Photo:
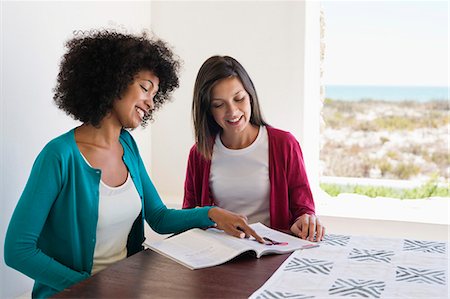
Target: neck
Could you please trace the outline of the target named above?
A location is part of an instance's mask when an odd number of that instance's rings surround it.
[[[259,126],[252,125],[250,124],[248,128],[242,132],[238,134],[226,134],[222,131],[220,138],[221,138],[222,144],[226,147],[230,149],[242,149],[247,147],[251,145],[256,139],[258,135],[259,130]]]
[[[100,147],[105,148],[110,148],[114,146],[119,142],[119,138],[121,130],[121,127],[112,123],[104,118],[101,122],[98,128],[93,126],[89,124],[84,124],[77,128],[75,132],[76,134],[76,140],[80,142],[87,143]]]

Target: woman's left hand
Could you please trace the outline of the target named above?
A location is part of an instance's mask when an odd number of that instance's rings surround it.
[[[317,242],[322,240],[325,234],[325,228],[322,224],[319,219],[316,215],[303,214],[303,215],[299,217],[296,221],[291,227],[291,232],[302,239],[313,241]]]

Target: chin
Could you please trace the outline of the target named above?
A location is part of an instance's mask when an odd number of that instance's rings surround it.
[[[130,123],[126,124],[123,124],[122,128],[123,127],[125,129],[129,130],[133,130],[137,128],[138,126],[139,128],[140,123],[135,124],[137,123],[128,124]]]

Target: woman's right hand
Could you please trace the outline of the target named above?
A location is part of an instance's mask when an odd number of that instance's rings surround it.
[[[240,215],[218,207],[212,207],[208,212],[208,216],[212,221],[216,223],[216,227],[235,237],[242,238],[252,236],[260,243],[264,243],[264,240],[250,227],[248,225],[246,216]]]

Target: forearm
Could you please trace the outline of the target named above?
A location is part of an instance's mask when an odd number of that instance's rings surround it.
[[[35,242],[31,240],[27,240],[26,234],[19,229],[14,228],[14,222],[13,219],[8,230],[5,242],[4,255],[5,263],[9,266],[32,278],[57,290],[62,290],[67,287],[85,279],[90,276],[88,272],[77,272],[63,265],[43,252],[37,247]]]
[[[211,226],[215,223],[208,218],[208,211],[213,207],[206,207],[191,209],[180,210],[168,209],[163,205],[158,211],[154,210],[146,215],[147,221],[152,229],[159,233],[175,233],[196,227],[203,228]]]

